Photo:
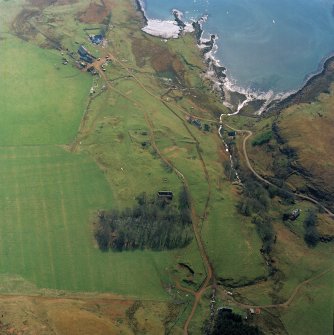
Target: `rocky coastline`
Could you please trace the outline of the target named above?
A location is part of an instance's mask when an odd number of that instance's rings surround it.
[[[144,23],[144,25],[147,25],[148,24],[148,20],[145,13],[144,8],[144,6],[142,2],[140,1],[142,0],[134,0],[134,2],[136,6],[137,11],[138,11],[142,14],[142,18]]]
[[[207,67],[204,77],[208,79],[213,83],[213,87],[220,93],[221,99],[225,101],[225,105],[227,107],[233,112],[236,107],[231,103],[224,100],[230,95],[225,85],[226,81],[226,68],[220,65],[219,61],[214,57],[214,55],[218,47],[216,42],[218,38],[214,33],[210,35],[209,39],[203,39],[203,24],[207,18],[203,17],[198,20],[192,23],[194,29],[194,33],[196,40],[197,46],[201,49],[204,61]],[[246,100],[245,96],[241,94],[240,96],[242,101]]]
[[[331,84],[334,80],[334,54],[325,60],[319,72],[311,76],[307,79],[305,83],[300,89],[281,100],[271,103],[266,110],[266,112],[274,113],[278,113],[282,110],[296,103],[308,103],[312,101],[320,93],[328,93]]]
[[[172,12],[174,16],[175,20],[177,24],[180,28],[180,31],[184,31],[185,27],[186,29],[186,24],[183,22],[182,17],[182,13],[175,9]]]
[[[201,19],[192,23],[193,27],[194,27],[195,35],[197,42],[198,46],[202,49],[203,54],[208,64],[211,65],[216,75],[218,80],[223,81],[226,77],[226,68],[220,65],[218,61],[213,57],[212,53],[216,47],[216,44],[217,36],[213,34],[211,35],[209,40],[205,40],[202,38],[203,32],[202,23],[204,22],[205,18],[201,18]]]

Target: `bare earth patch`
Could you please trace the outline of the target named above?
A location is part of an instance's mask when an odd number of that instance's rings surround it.
[[[169,72],[173,77],[177,77],[182,80],[184,76],[184,67],[179,58],[174,54],[165,46],[154,43],[147,38],[132,38],[132,50],[134,54],[136,60],[137,66],[143,67],[146,63],[146,59],[150,63],[154,70],[158,73],[164,73]]]
[[[294,149],[298,156],[297,162],[297,167],[303,174],[311,176],[308,181],[308,187],[312,187],[318,193],[321,198],[323,192],[329,195],[334,193],[334,135],[333,131],[334,123],[333,95],[324,94],[319,97],[319,101],[312,104],[301,104],[290,107],[284,111],[280,120],[279,125],[281,133],[287,141],[288,145]]]
[[[109,1],[105,0],[101,0],[101,2],[100,3],[94,2],[90,3],[88,7],[82,12],[78,13],[78,18],[80,22],[91,24],[101,24],[106,18],[109,15],[112,8],[112,5]]]
[[[5,335],[26,335],[30,334],[47,335],[79,335],[134,334],[138,331],[148,334],[164,334],[166,329],[165,319],[173,312],[169,307],[167,303],[161,302],[146,302],[140,303],[133,300],[124,300],[110,296],[89,297],[83,296],[63,297],[56,298],[52,297],[32,296],[0,296],[0,334]]]

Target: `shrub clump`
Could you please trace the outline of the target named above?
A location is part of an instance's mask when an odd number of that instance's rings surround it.
[[[310,211],[304,221],[304,227],[305,231],[304,236],[304,240],[309,247],[315,247],[318,243],[320,238],[319,235],[316,225],[317,221],[317,216],[315,212],[314,211]]]
[[[250,325],[244,321],[240,315],[236,314],[231,311],[219,310],[214,320],[212,327],[207,326],[209,325],[204,325],[203,329],[206,334],[215,335],[263,335],[263,333],[255,326]]]
[[[245,216],[252,217],[252,222],[256,225],[256,229],[258,234],[262,241],[262,245],[261,252],[268,254],[271,252],[274,242],[275,244],[276,237],[273,225],[271,219],[267,213],[270,208],[270,195],[267,189],[266,189],[259,183],[253,180],[248,174],[244,176],[244,192],[242,197],[237,206],[239,213]]]
[[[260,146],[264,144],[269,142],[272,138],[273,137],[273,133],[272,130],[270,130],[263,133],[261,133],[252,141],[252,145],[255,146]]]

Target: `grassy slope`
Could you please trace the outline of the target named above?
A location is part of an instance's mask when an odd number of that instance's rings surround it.
[[[247,287],[237,290],[243,300],[249,303],[262,305],[286,302],[299,284],[333,266],[332,250],[333,252],[333,244],[321,244],[314,248],[308,248],[303,239],[304,232],[303,221],[310,209],[316,209],[313,204],[297,200],[294,205],[285,205],[276,198],[272,202],[272,209],[271,214],[277,236],[277,240],[272,255],[274,261],[280,272],[275,276],[276,282],[271,280],[256,286]],[[287,141],[288,145],[294,148],[298,154],[298,163],[313,173],[313,181],[319,184],[326,182],[326,189],[332,186],[331,156],[326,153],[331,151],[330,145],[331,141],[332,108],[331,107],[332,95],[327,94],[320,96],[319,100],[309,104],[293,105],[281,113],[278,120],[281,133]],[[289,333],[293,334],[314,333],[331,334],[331,330],[333,302],[332,296],[333,286],[328,280],[327,284],[322,286],[321,290],[314,290],[314,294],[307,294],[312,288],[300,290],[292,304],[287,308],[282,309],[282,318]],[[265,176],[273,175],[273,157],[281,154],[272,149],[278,144],[274,141],[270,141],[269,145],[255,146],[251,145],[252,138],[248,143],[247,149],[252,164],[259,173]],[[240,117],[245,123],[243,129],[252,129],[254,137],[271,129],[273,117],[259,119],[256,123],[248,122],[246,118]],[[282,213],[290,212],[295,208],[302,208],[302,214],[296,221],[284,224],[282,222]],[[328,234],[331,230],[332,221],[326,214],[320,214],[319,230]],[[301,177],[293,175],[288,180],[290,186],[303,188],[307,181]],[[238,150],[242,150],[241,145],[242,141],[239,141]],[[313,300],[315,304],[313,310],[310,305]],[[320,325],[317,331],[315,325]],[[316,112],[320,112],[321,116]]]
[[[303,221],[310,209],[316,210],[314,205],[307,202],[297,201],[292,205],[285,205],[273,198],[271,214],[277,236],[277,241],[271,255],[280,272],[275,276],[276,282],[271,280],[256,286],[247,287],[237,290],[242,300],[251,304],[268,305],[275,303],[282,303],[288,300],[298,285],[302,282],[319,274],[333,266],[333,261],[332,257],[333,245],[329,244],[320,244],[315,248],[308,248],[303,239],[304,232]],[[290,334],[299,334],[316,332],[314,328],[309,326],[312,322],[320,327],[316,333],[331,334],[329,326],[332,321],[332,315],[328,312],[333,309],[332,292],[333,285],[329,283],[322,287],[322,291],[315,290],[311,300],[307,297],[307,293],[305,289],[300,290],[291,305],[287,308],[276,310],[282,313],[282,319]],[[271,175],[271,152],[266,145],[259,147],[252,147],[249,142],[248,151],[257,170],[264,175]],[[284,225],[281,218],[284,212],[290,212],[295,208],[300,208],[302,212],[300,217],[295,222],[288,222]],[[270,119],[261,119],[253,130],[257,129],[262,132],[270,128]],[[325,224],[324,230],[328,231],[331,219],[322,213],[319,229]],[[307,308],[307,300],[316,302],[314,308]],[[298,138],[299,131],[295,130],[292,136]],[[303,120],[309,116],[299,114]],[[305,150],[314,146],[313,141]],[[299,132],[303,135],[303,129]],[[295,324],[292,320],[298,320]],[[304,315],[300,316],[302,310]],[[294,117],[291,113],[290,117]]]
[[[271,125],[275,121],[279,129],[278,133],[284,141],[284,146],[293,149],[295,153],[295,158],[291,160],[291,166],[295,172],[288,176],[286,180],[288,186],[306,193],[309,191],[313,193],[313,197],[317,198],[329,207],[333,206],[333,201],[330,196],[333,192],[334,187],[333,182],[333,169],[334,165],[333,156],[333,145],[334,141],[332,129],[334,120],[333,117],[333,84],[328,83],[329,87],[328,93],[321,93],[312,98],[312,102],[308,103],[296,103],[289,107],[282,110],[277,118],[273,116],[259,120],[254,126],[253,132],[262,134],[271,130]],[[258,146],[251,146],[252,138],[248,144],[248,149],[249,157],[253,165],[262,175],[273,176],[275,165],[285,166],[288,158],[278,150],[283,145],[279,145],[274,136],[269,143]],[[257,137],[254,134],[253,139]]]
[[[332,288],[334,279],[333,271],[318,279],[302,289],[301,294],[292,304],[287,311],[283,311],[283,321],[289,333],[298,335],[307,334],[332,334],[333,328],[334,297]]]
[[[294,105],[283,111],[278,123],[282,136],[286,139],[289,146],[296,150],[298,157],[297,163],[301,165],[307,172],[312,173],[312,181],[321,188],[330,193],[334,191],[334,186],[333,182],[334,178],[334,169],[333,146],[334,142],[333,129],[334,124],[333,101],[334,99],[332,94],[322,94],[317,101],[311,104],[302,104]],[[333,85],[331,91],[333,93]],[[298,187],[298,184],[294,186]]]

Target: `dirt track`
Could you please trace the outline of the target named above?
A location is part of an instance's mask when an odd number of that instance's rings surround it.
[[[188,317],[184,325],[184,334],[188,334],[189,325],[195,313],[201,298],[203,294],[206,290],[208,288],[209,284],[213,277],[213,269],[210,262],[203,243],[199,230],[198,231],[199,223],[198,216],[193,205],[192,204],[191,209],[193,221],[193,229],[194,233],[200,253],[206,268],[207,275],[199,290],[196,292],[186,288],[184,288],[178,283],[176,284],[177,288],[183,291],[194,295],[195,299],[191,312]],[[171,167],[174,171],[181,179],[188,191],[189,189],[188,182],[184,176],[168,159],[164,158],[157,146],[155,141],[153,124],[149,119],[147,115],[145,115],[150,131],[150,136],[152,145],[162,160]],[[204,215],[206,215],[207,208],[209,203],[208,199],[204,211]]]

